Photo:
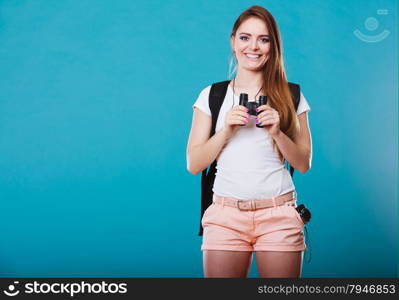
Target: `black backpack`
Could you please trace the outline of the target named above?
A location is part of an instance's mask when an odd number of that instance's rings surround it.
[[[198,235],[201,236],[203,235],[203,228],[201,222],[204,213],[207,208],[212,204],[213,192],[212,190],[215,178],[216,172],[216,159],[210,166],[202,172],[201,181],[201,206],[200,229]],[[228,85],[231,81],[223,81],[212,84],[209,95],[209,106],[211,111],[212,117],[212,125],[210,135],[210,137],[214,135],[217,121],[219,113],[227,91]],[[295,110],[297,110],[299,104],[300,98],[300,86],[297,84],[289,82],[289,86],[293,99]],[[291,178],[293,175],[294,169],[291,165],[290,170]]]

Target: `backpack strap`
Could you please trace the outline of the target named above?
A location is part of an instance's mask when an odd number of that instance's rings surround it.
[[[199,236],[202,236],[203,230],[201,222],[204,213],[207,208],[211,205],[212,201],[213,194],[212,189],[215,178],[216,172],[216,160],[214,160],[210,167],[206,169],[202,172],[201,181],[201,210],[200,227]],[[211,111],[212,119],[212,124],[210,133],[210,137],[214,135],[215,133],[218,116],[226,94],[227,92],[228,85],[230,81],[224,81],[212,84],[209,95],[209,107]]]
[[[202,218],[205,211],[212,203],[213,191],[212,191],[216,173],[216,160],[212,162],[209,168],[205,169],[202,173],[201,180],[201,206],[200,229],[198,235],[201,236],[203,235]],[[211,111],[212,119],[212,125],[210,135],[210,137],[214,135],[216,127],[218,116],[225,97],[227,91],[228,85],[231,81],[223,81],[212,84],[209,95],[209,106]],[[299,104],[300,98],[300,86],[297,84],[288,82],[289,86],[293,99],[295,110],[297,110]],[[293,177],[294,168],[290,165],[290,173]]]
[[[300,87],[299,85],[294,83],[288,82],[288,83],[291,93],[295,109],[296,112],[297,110],[299,105],[300,99]],[[287,164],[289,165],[290,173],[291,177],[293,177],[294,169],[291,165]]]

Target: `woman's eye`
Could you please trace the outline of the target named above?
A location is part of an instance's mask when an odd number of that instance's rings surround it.
[[[266,38],[263,38],[262,41],[262,43],[266,43],[270,42],[270,39]]]
[[[247,41],[248,39],[248,37],[246,36],[240,36],[240,39],[244,41]]]

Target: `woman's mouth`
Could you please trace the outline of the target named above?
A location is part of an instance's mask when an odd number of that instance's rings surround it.
[[[259,54],[251,54],[245,53],[245,56],[251,60],[255,61],[260,60],[258,59],[262,56]]]

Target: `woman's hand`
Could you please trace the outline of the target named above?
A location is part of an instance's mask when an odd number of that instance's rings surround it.
[[[239,105],[234,107],[227,112],[225,116],[225,125],[223,129],[228,138],[229,138],[234,135],[235,131],[236,132],[239,127],[239,125],[244,125],[248,123],[249,119],[248,109],[241,105]]]
[[[269,133],[272,137],[277,136],[280,132],[280,119],[278,111],[277,111],[268,105],[267,104],[261,106],[257,108],[257,111],[260,112],[257,117],[257,124],[263,125],[264,127]]]

